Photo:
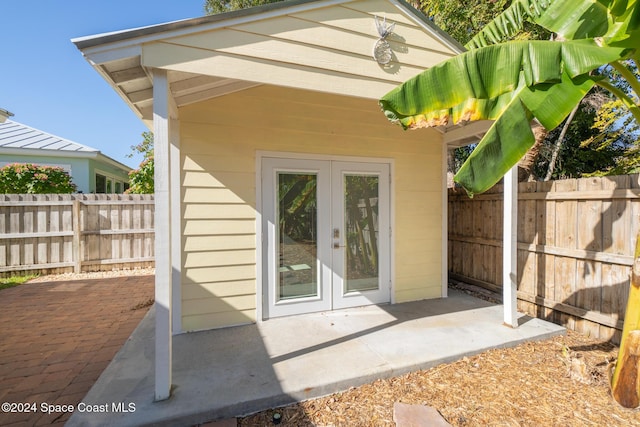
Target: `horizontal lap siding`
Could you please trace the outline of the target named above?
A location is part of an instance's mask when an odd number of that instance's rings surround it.
[[[255,211],[255,182],[253,152],[235,144],[232,134],[221,141],[215,137],[218,133],[213,124],[190,126],[183,122],[181,129],[183,228],[183,270],[182,309],[184,330],[197,330],[255,321],[256,248]]]
[[[200,33],[175,37],[144,45],[142,58],[144,66],[263,83],[378,99],[385,93],[424,70],[455,55],[449,47],[413,19],[409,19],[399,8],[389,2],[367,0],[297,12],[256,21],[234,24]],[[375,22],[376,17],[386,18],[386,25],[395,24],[394,31],[386,37],[392,51],[392,62],[387,66],[379,66],[372,56],[373,48],[380,38]]]
[[[441,148],[439,134],[429,131],[405,132],[389,123],[373,101],[275,87],[263,86],[180,109],[181,127],[183,222],[183,330],[197,330],[255,321],[257,264],[256,253],[256,151],[287,152],[393,159],[395,171],[392,184],[396,200],[394,235],[396,268],[394,280],[395,300],[404,301],[441,296]]]

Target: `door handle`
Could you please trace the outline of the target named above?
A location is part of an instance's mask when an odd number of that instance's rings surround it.
[[[339,249],[341,246],[339,241],[340,237],[340,229],[338,228],[334,228],[333,231],[333,239],[335,239],[333,243],[333,248],[335,249]]]

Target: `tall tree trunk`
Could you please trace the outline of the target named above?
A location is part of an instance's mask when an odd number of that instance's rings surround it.
[[[375,226],[373,215],[373,211],[370,200],[371,194],[371,190],[365,181],[363,188],[365,188],[364,197],[366,212],[366,218],[369,235],[370,261],[372,271],[377,272],[378,268],[378,251]]]
[[[453,178],[456,172],[454,149],[448,147],[447,152],[447,188],[451,188],[454,187],[454,183]]]
[[[518,178],[519,182],[528,181],[534,179],[533,169],[541,148],[548,132],[543,126],[536,121],[533,126],[532,130],[534,134],[535,142],[534,144],[518,163]]]
[[[369,271],[370,267],[369,256],[368,258],[366,243],[364,237],[364,233],[362,227],[360,223],[360,219],[355,221],[357,231],[359,251],[357,251],[358,255],[360,259],[362,268],[361,273]]]
[[[555,169],[557,158],[561,147],[569,127],[572,121],[580,106],[579,102],[571,112],[567,119],[566,119],[563,127],[554,147],[553,153],[549,163],[547,173],[543,181],[549,181],[551,178]]]
[[[627,408],[637,408],[640,404],[640,374],[639,370],[640,356],[640,234],[636,242],[634,261],[632,268],[630,290],[624,320],[621,343],[615,368],[611,381],[612,395],[618,403]]]

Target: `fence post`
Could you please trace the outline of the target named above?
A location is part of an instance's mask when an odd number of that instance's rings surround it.
[[[74,269],[74,273],[80,273],[82,269],[82,263],[80,245],[81,232],[80,221],[80,201],[76,199],[73,202],[72,211],[73,233],[73,253]]]

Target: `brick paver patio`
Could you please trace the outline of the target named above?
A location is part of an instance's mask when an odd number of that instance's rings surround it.
[[[0,413],[0,426],[16,426],[63,425],[70,416],[70,412],[56,412],[44,415],[41,411],[47,405],[72,405],[76,407],[147,312],[153,297],[153,276],[132,276],[104,279],[36,283],[26,284],[0,291],[0,403],[36,404],[36,412],[7,413],[3,409]]]

